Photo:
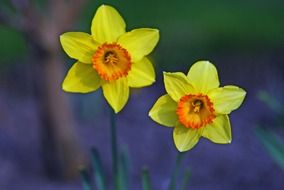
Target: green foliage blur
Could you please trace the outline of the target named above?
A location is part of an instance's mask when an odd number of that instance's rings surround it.
[[[267,106],[269,110],[271,110],[276,117],[270,127],[266,124],[259,123],[257,128],[256,129],[256,134],[257,136],[264,146],[268,153],[275,162],[284,172],[284,139],[282,135],[281,137],[281,133],[283,136],[284,128],[284,111],[283,102],[280,101],[274,97],[269,93],[266,91],[259,91],[258,95],[258,99],[262,102]]]
[[[261,1],[255,0],[243,0],[235,1],[219,0],[215,1],[205,0],[182,0],[178,1],[166,0],[159,0],[155,1],[149,0],[138,1],[130,0],[89,0],[87,5],[73,30],[90,32],[90,24],[95,11],[99,5],[104,4],[112,5],[117,8],[127,22],[127,30],[142,27],[150,27],[159,28],[161,33],[161,38],[154,56],[158,63],[163,62],[163,68],[175,68],[179,65],[192,63],[196,60],[211,54],[227,51],[246,52],[253,53],[260,49],[271,49],[279,47],[284,44],[284,13],[283,9],[284,5],[284,1],[280,0]],[[26,54],[26,50],[24,40],[20,33],[13,29],[0,26],[0,63],[7,63],[16,56]],[[34,2],[43,13],[46,7],[45,0],[35,0]],[[174,67],[172,63],[175,62]]]
[[[102,1],[90,1],[90,5],[82,17],[80,29],[83,25],[84,30],[89,32],[90,20],[94,13],[94,7],[98,7],[101,4],[110,4],[116,7],[126,20],[128,30],[141,27],[152,27],[159,28],[161,37],[157,48],[154,55],[158,68],[169,69],[174,69],[193,63],[197,60],[206,58],[213,54],[230,52],[247,53],[254,53],[260,49],[272,49],[281,46],[284,41],[284,24],[284,13],[283,9],[284,5],[284,1],[278,0],[265,1],[251,0],[247,1],[243,0],[238,1],[216,0],[218,1],[202,0],[182,0],[178,1],[164,0],[155,1],[149,0],[138,1],[128,0],[119,1],[115,0],[106,0]]]
[[[25,42],[25,40],[21,34],[12,28],[7,27],[3,26],[0,25],[0,43],[1,41],[0,50],[0,68],[3,63],[10,63],[11,61],[15,61],[22,58],[26,55],[27,51],[27,45]]]

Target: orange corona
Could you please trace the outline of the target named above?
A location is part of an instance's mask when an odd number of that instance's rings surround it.
[[[115,43],[105,43],[98,47],[98,48],[92,59],[93,64],[93,68],[97,71],[101,78],[107,81],[113,81],[119,79],[119,78],[127,76],[129,71],[131,70],[131,58],[127,50],[120,46],[119,44]]]
[[[179,100],[177,110],[176,112],[178,116],[179,121],[187,128],[191,128],[196,129],[203,127],[208,124],[212,122],[215,117],[215,111],[213,107],[213,103],[210,100],[207,95],[200,94],[196,95],[189,94],[184,96]]]

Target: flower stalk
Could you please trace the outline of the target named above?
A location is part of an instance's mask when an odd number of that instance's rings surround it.
[[[176,182],[178,175],[180,171],[181,165],[181,163],[184,157],[185,153],[181,152],[178,152],[178,155],[177,155],[175,164],[173,173],[172,174],[169,185],[168,190],[175,190],[176,188]]]
[[[143,190],[152,190],[150,176],[148,168],[144,167],[142,170],[142,184]]]
[[[116,121],[116,116],[113,110],[111,108],[110,111],[110,120],[111,130],[110,128],[111,136],[111,141],[112,159],[112,167],[114,178],[114,185],[115,189],[119,189],[119,179],[118,162],[118,157],[117,142],[117,138]]]
[[[187,168],[184,173],[183,175],[183,179],[181,187],[181,190],[187,190],[188,188],[190,177],[191,174],[189,169]]]

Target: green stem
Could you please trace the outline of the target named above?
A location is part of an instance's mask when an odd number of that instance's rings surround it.
[[[142,171],[142,182],[143,190],[149,190],[153,189],[151,187],[151,183],[150,179],[149,170],[147,168],[143,168]]]
[[[183,179],[183,180],[181,188],[181,190],[185,190],[188,189],[189,182],[190,178],[190,170],[188,169],[187,168],[184,174]]]
[[[118,159],[117,142],[117,138],[116,123],[116,119],[114,111],[110,108],[111,109],[110,112],[111,112],[110,115],[111,133],[111,140],[112,158],[112,164],[114,179],[114,189],[118,189],[119,188],[119,184],[118,167]]]
[[[181,162],[184,156],[184,153],[180,152],[179,151],[177,156],[175,165],[174,170],[172,174],[168,189],[169,190],[175,190],[176,188],[176,180],[178,176],[181,164]]]

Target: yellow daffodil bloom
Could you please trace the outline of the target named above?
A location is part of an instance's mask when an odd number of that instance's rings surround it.
[[[174,127],[173,134],[174,143],[179,151],[182,152],[189,150],[195,146],[199,140],[200,137],[204,137],[215,143],[225,144],[230,143],[232,139],[230,121],[228,115],[234,110],[238,108],[242,103],[246,94],[244,90],[236,86],[228,85],[230,86],[219,87],[220,84],[217,71],[214,65],[207,61],[199,61],[191,67],[187,75],[180,72],[170,73],[164,72],[164,81],[167,94],[160,97],[149,112],[149,115],[153,120],[162,125],[170,127]]]
[[[111,6],[103,5],[98,8],[92,21],[91,30],[91,34],[80,32],[69,32],[65,33],[60,36],[60,41],[64,50],[68,56],[78,61],[72,66],[63,82],[62,87],[66,92],[85,93],[96,91],[100,86],[107,101],[117,114],[125,105],[129,96],[129,87],[137,88],[151,85],[155,80],[155,72],[152,64],[146,56],[154,49],[159,39],[159,32],[157,29],[145,28],[135,29],[126,33],[126,25],[123,19],[117,11]]]

